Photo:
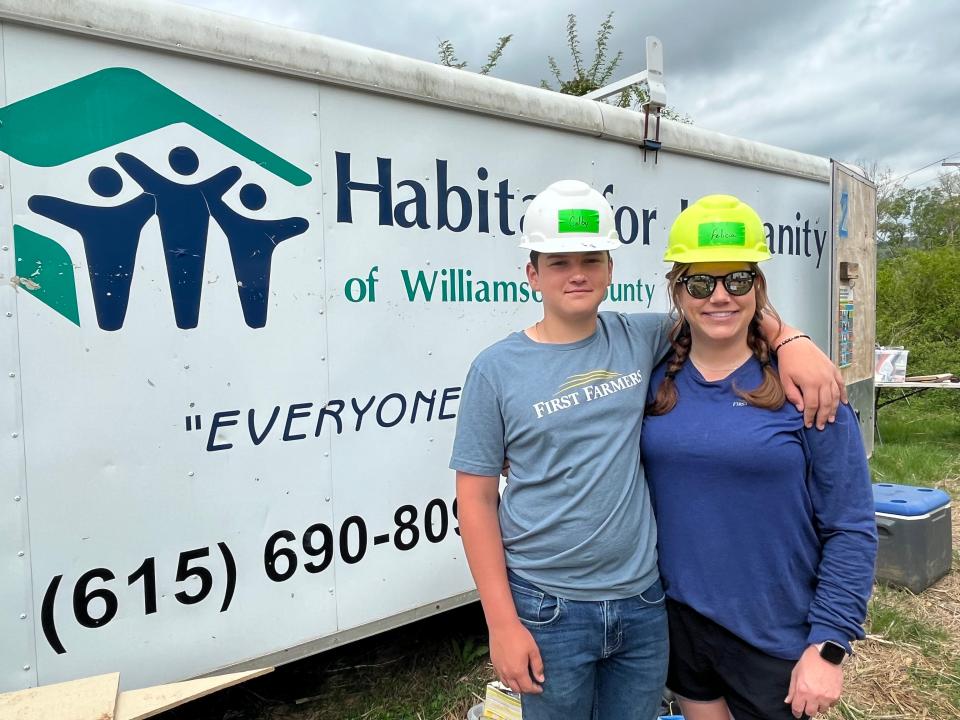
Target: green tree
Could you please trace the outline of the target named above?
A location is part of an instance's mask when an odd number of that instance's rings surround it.
[[[564,74],[554,56],[548,56],[548,66],[559,87],[555,88],[545,80],[541,80],[541,87],[571,95],[581,96],[598,89],[609,83],[622,60],[623,54],[622,50],[610,57],[609,42],[614,29],[612,10],[602,22],[596,34],[593,58],[588,66],[585,62],[581,49],[576,16],[570,13],[567,19],[567,43],[573,66],[573,73],[569,80],[563,80]],[[645,88],[635,85],[623,91],[614,99],[608,101],[620,107],[636,109],[650,98]],[[438,49],[439,65],[467,70],[467,62],[458,59],[452,40],[439,40]],[[512,40],[513,34],[501,36],[478,73],[486,75],[497,65],[507,44]],[[680,122],[691,124],[693,120],[668,105],[662,111],[662,116]]]
[[[876,321],[878,342],[884,345],[902,345],[910,350],[908,370],[909,374],[960,373],[960,296],[956,274],[960,256],[960,177],[955,173],[940,175],[934,186],[909,189],[887,183],[878,185],[878,226],[877,313]],[[960,397],[924,399],[929,403],[960,408]]]
[[[444,39],[439,41],[438,49],[439,63],[440,65],[457,69],[465,69],[468,64],[464,61],[460,61],[456,56],[455,49],[451,40]]]
[[[917,192],[911,208],[911,229],[920,247],[929,248],[948,246],[957,246],[960,242],[960,172],[943,173],[938,177],[936,186],[928,190]]]
[[[941,174],[933,187],[905,188],[902,184],[889,182],[889,170],[874,179],[878,189],[877,212],[878,257],[882,258],[896,256],[909,248],[931,249],[940,247],[960,245],[960,173]]]
[[[567,43],[573,66],[573,76],[568,80],[563,80],[562,73],[554,56],[548,56],[548,65],[558,85],[557,91],[566,94],[581,96],[598,89],[607,84],[622,60],[623,50],[619,51],[608,61],[608,42],[613,29],[611,10],[601,24],[596,34],[594,58],[589,67],[584,65],[577,27],[577,20],[575,14],[569,14],[567,20]],[[555,90],[546,80],[542,80],[541,85],[544,89]]]
[[[467,62],[458,60],[452,41],[445,39],[439,41],[438,50],[439,64],[458,69],[467,69]],[[487,75],[494,68],[501,58],[505,48],[513,38],[513,34],[499,37],[497,43],[488,55],[487,60],[478,72],[482,75]]]
[[[952,244],[931,249],[907,248],[899,256],[880,260],[877,271],[877,341],[884,345],[902,345],[910,350],[908,371],[912,374],[951,372],[960,375],[960,298],[955,270],[960,262],[960,247]]]
[[[881,184],[878,188],[877,209],[878,214],[877,223],[878,253],[883,257],[897,254],[910,245],[912,240],[910,219],[916,191],[899,186],[885,186]]]
[[[581,96],[599,89],[610,82],[623,57],[622,49],[610,58],[609,51],[609,41],[614,29],[613,20],[613,11],[610,11],[598,29],[595,38],[593,58],[589,65],[584,62],[575,14],[568,14],[566,31],[567,37],[567,46],[572,60],[572,76],[564,81],[564,74],[554,56],[548,56],[548,65],[557,85],[556,90],[564,94]],[[635,85],[620,93],[616,98],[610,101],[617,106],[627,108],[636,108],[649,100],[648,91],[642,87]],[[668,105],[662,111],[662,116],[677,121],[690,124],[693,120]],[[541,88],[552,90],[556,89],[546,80],[541,80]]]

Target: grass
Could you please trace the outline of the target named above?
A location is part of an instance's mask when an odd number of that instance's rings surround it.
[[[877,588],[869,605],[867,629],[871,635],[882,636],[888,641],[916,647],[927,657],[936,657],[949,640],[949,634],[942,629],[934,626],[912,615],[909,611],[904,609],[899,601],[900,591],[882,587]]]
[[[960,413],[957,409],[913,401],[908,400],[879,410],[879,427],[884,443],[876,442],[870,465],[875,482],[887,482],[928,487],[943,487],[945,482],[960,475]]]
[[[163,720],[463,720],[493,674],[486,648],[486,630],[479,607],[474,605],[278,668],[275,673],[160,715]],[[960,718],[960,521],[954,521],[954,568],[949,575],[919,595],[878,585],[868,610],[867,639],[856,646],[857,653],[845,672],[845,692],[841,702],[826,716],[828,720],[931,719]],[[884,442],[877,445],[870,464],[875,481],[944,488],[955,498],[960,498],[960,411],[912,399],[880,410],[880,427]]]

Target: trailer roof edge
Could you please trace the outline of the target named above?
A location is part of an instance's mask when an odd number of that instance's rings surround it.
[[[0,0],[0,20],[102,38],[325,83],[491,115],[515,121],[570,131],[634,145],[643,143],[643,125],[641,113],[479,74],[446,67],[302,31],[161,0],[72,0]],[[830,164],[828,159],[742,139],[663,119],[661,123],[662,152],[674,152],[821,181],[830,182]]]

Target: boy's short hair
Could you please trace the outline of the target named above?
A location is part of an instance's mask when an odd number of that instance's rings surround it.
[[[541,253],[535,250],[530,250],[529,260],[537,272],[539,269],[538,264]],[[608,260],[610,259],[610,251],[604,251],[607,256]]]

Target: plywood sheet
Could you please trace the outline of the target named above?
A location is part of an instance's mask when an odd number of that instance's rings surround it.
[[[845,305],[853,310],[846,317],[852,348],[848,364],[840,370],[847,385],[870,379],[874,374],[874,360],[876,304],[876,191],[873,185],[840,163],[835,163],[834,196],[834,224],[835,264],[833,268],[834,284],[838,295],[834,300],[838,311],[833,323],[841,323],[841,311]],[[846,262],[858,266],[857,278],[845,281],[840,278],[840,262]],[[833,340],[833,358],[840,359],[840,333],[835,330]]]
[[[273,667],[234,673],[122,692],[117,700],[115,720],[143,720],[182,704],[245,681],[271,672]]]
[[[4,720],[48,720],[68,717],[72,720],[113,720],[119,684],[119,672],[33,688],[0,695],[0,717]]]

